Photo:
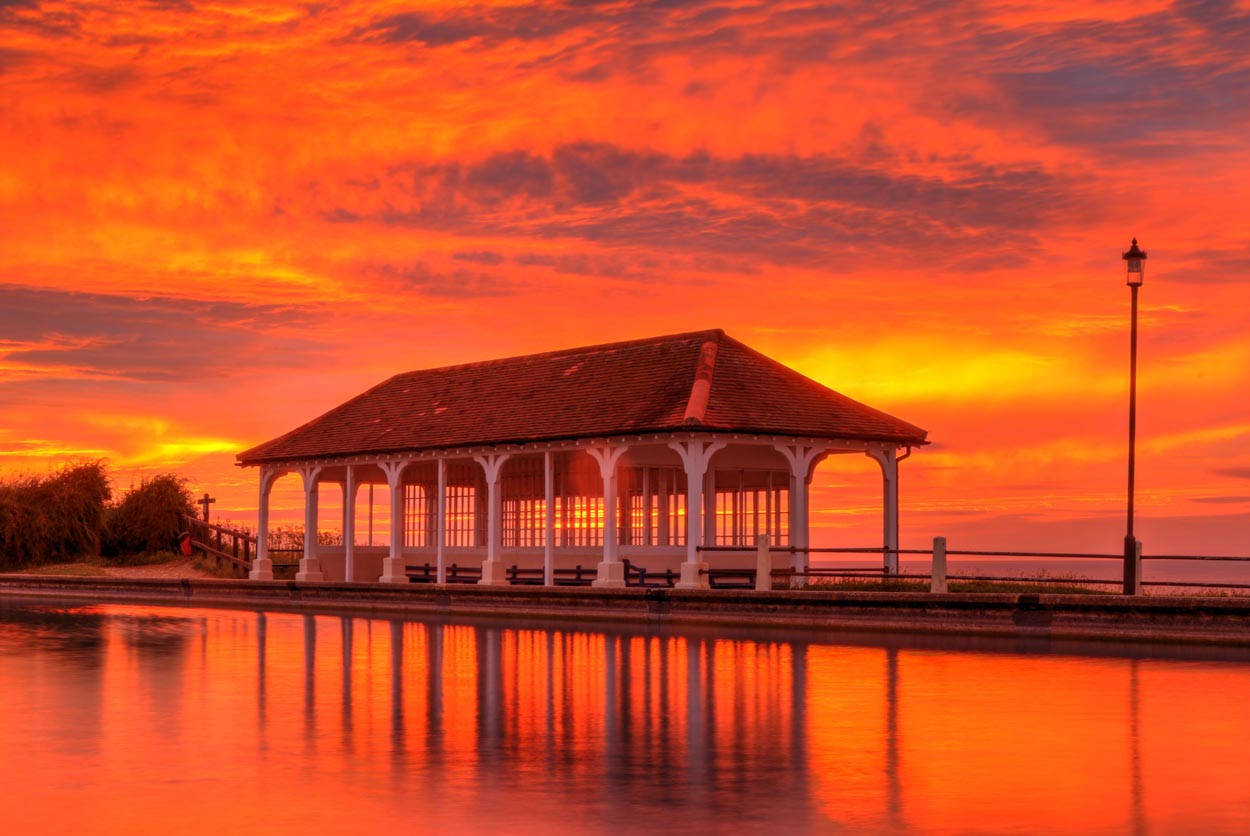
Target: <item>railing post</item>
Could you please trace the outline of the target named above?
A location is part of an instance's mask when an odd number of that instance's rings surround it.
[[[770,591],[772,587],[772,559],[770,553],[770,537],[766,534],[760,534],[757,538],[757,559],[755,585],[755,591]]]
[[[947,583],[947,576],[946,553],[947,548],[946,537],[934,537],[931,568],[931,585],[930,592],[935,593],[944,593],[948,592]]]
[[[1140,595],[1142,591],[1141,580],[1141,562],[1142,546],[1141,541],[1136,538],[1125,538],[1124,571],[1124,586],[1123,591],[1125,595]]]

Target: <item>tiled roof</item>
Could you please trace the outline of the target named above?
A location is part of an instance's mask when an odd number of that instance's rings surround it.
[[[673,431],[732,431],[785,436],[881,441],[908,444],[925,444],[924,430],[852,400],[747,347],[717,329],[399,374],[289,433],[241,453],[238,458],[244,465],[315,458]]]

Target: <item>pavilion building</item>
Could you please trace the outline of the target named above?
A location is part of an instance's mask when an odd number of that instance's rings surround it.
[[[273,579],[273,564],[268,555],[269,495],[276,478],[297,472],[304,482],[306,532],[318,531],[318,485],[329,482],[342,486],[343,545],[326,547],[307,535],[297,580],[408,582],[407,565],[437,566],[437,583],[445,582],[448,564],[481,564],[481,584],[507,584],[507,565],[540,567],[549,586],[560,568],[596,565],[595,586],[625,586],[623,559],[653,571],[680,570],[679,588],[707,587],[708,546],[752,546],[766,534],[801,573],[808,563],[810,483],[816,464],[831,454],[865,454],[879,463],[883,477],[883,542],[886,572],[897,570],[899,454],[926,443],[926,431],[839,394],[714,329],[400,374],[284,435],[239,454],[239,465],[259,468],[259,541],[252,579]],[[369,483],[389,491],[389,548],[356,544],[358,489]]]

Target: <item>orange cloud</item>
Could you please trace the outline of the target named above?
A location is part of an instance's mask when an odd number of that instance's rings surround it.
[[[920,541],[935,533],[1022,541],[1074,520],[1093,520],[1073,538],[1114,548],[1123,491],[1128,308],[1118,253],[1135,234],[1151,253],[1142,301],[1139,479],[1142,525],[1237,552],[1250,543],[1246,380],[1244,206],[1250,197],[1247,13],[1236,5],[993,3],[836,3],[357,3],[315,7],[300,3],[99,5],[36,0],[0,5],[0,424],[0,472],[44,467],[59,455],[104,455],[128,472],[180,467],[238,517],[252,512],[255,486],[227,454],[282,432],[397,371],[717,325],[830,386],[928,428],[938,444],[904,465],[904,533]],[[826,464],[826,541],[876,542],[876,488],[870,462]]]

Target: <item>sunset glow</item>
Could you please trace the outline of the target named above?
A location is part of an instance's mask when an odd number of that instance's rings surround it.
[[[1141,297],[1137,480],[1138,528],[1147,550],[1250,554],[1250,230],[1250,2],[904,3],[713,0],[582,3],[284,2],[95,3],[0,0],[0,475],[44,473],[68,460],[107,458],[122,488],[144,474],[177,471],[218,498],[213,514],[246,523],[256,520],[257,474],[234,467],[235,453],[286,432],[400,371],[715,327],[838,391],[927,429],[934,443],[902,464],[902,546],[921,546],[938,534],[963,547],[1119,549],[1124,531],[1129,296],[1119,255],[1135,235],[1150,255]],[[876,545],[880,537],[880,469],[867,457],[831,457],[815,475],[814,545]],[[303,518],[298,476],[274,489],[275,520]],[[335,527],[334,497],[328,492],[321,521]]]

